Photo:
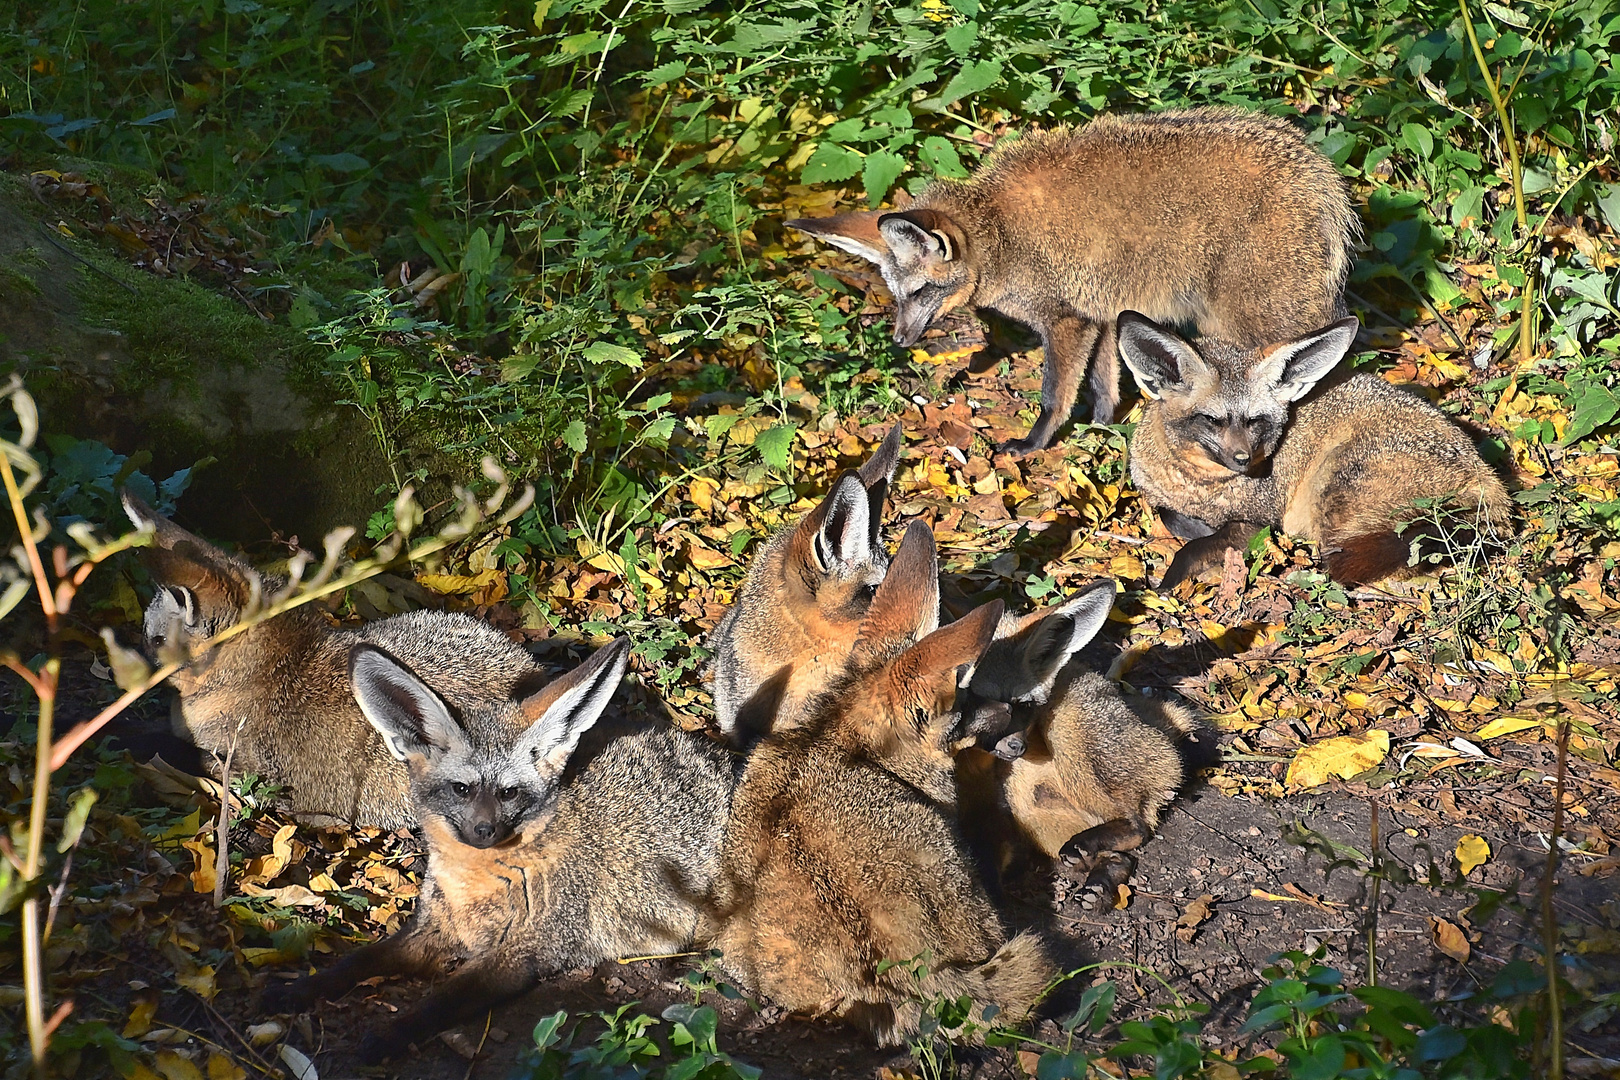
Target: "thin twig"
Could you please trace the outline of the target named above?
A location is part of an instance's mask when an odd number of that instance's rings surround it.
[[[229,868],[228,860],[230,793],[231,768],[237,743],[247,717],[243,716],[239,721],[228,746],[221,779],[220,809],[216,825],[216,880],[213,892],[214,905],[216,909],[222,907]]]

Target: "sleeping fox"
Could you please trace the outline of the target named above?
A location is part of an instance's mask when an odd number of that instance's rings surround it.
[[[1049,446],[1075,404],[1082,376],[1090,363],[1094,421],[1111,424],[1121,399],[1113,320],[1125,308],[1253,346],[1303,333],[1343,314],[1342,294],[1358,224],[1341,176],[1293,127],[1278,118],[1230,109],[1207,108],[1145,115],[1103,116],[1082,127],[1027,134],[998,148],[968,181],[936,180],[904,210],[849,213],[785,223],[878,265],[896,304],[894,341],[913,346],[939,317],[963,305],[1002,315],[1038,331],[1046,353],[1039,417],[1029,435],[1001,448],[1017,455]]]
[[[1276,527],[1319,544],[1330,577],[1347,586],[1370,583],[1405,571],[1418,532],[1419,501],[1431,501],[1447,511],[1466,531],[1501,534],[1511,519],[1512,502],[1500,477],[1484,462],[1470,437],[1429,402],[1366,373],[1328,377],[1353,344],[1358,325],[1353,317],[1297,338],[1255,348],[1208,339],[1195,346],[1139,313],[1123,312],[1117,325],[1121,353],[1149,401],[1129,448],[1131,478],[1173,531],[1194,541],[1179,551],[1160,587],[1192,575],[1227,546],[1244,543],[1262,526]]]

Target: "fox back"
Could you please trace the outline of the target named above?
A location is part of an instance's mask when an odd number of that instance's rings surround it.
[[[392,829],[415,823],[404,770],[358,707],[349,685],[348,658],[355,645],[372,642],[410,665],[440,694],[462,701],[508,697],[544,677],[530,657],[498,631],[465,615],[425,611],[379,620],[355,631],[332,628],[321,614],[306,605],[259,624],[193,660],[170,678],[177,691],[176,733],[221,760],[230,753],[235,774],[253,773],[288,789],[285,797],[291,813],[307,820],[327,820]],[[189,649],[238,622],[284,584],[176,526],[126,492],[125,508],[134,524],[154,530],[154,543],[142,552],[158,588],[145,614],[146,644],[154,660],[186,659]]]
[[[1127,703],[1116,685],[1073,659],[1102,626],[1114,601],[1115,583],[1107,578],[1088,587],[1063,604],[1020,617],[1004,616],[995,640],[973,670],[970,693],[1012,703],[1015,722],[1025,722],[1025,754],[1009,762],[979,755],[973,769],[963,769],[964,803],[993,807],[998,793],[1023,842],[1051,858],[1073,843],[1087,854],[1133,848],[1153,834],[1162,813],[1195,768],[1214,762],[1214,741],[1185,707],[1151,699]],[[1018,852],[1011,838],[996,831],[994,814],[964,812],[964,818],[992,831],[988,851],[994,871],[1001,872]]]
[[[1503,483],[1461,428],[1427,401],[1369,374],[1330,374],[1351,348],[1358,323],[1352,317],[1296,339],[1257,348],[1214,339],[1193,345],[1135,312],[1126,312],[1119,320],[1120,352],[1151,399],[1129,449],[1133,479],[1152,505],[1215,529],[1231,521],[1276,527],[1319,544],[1332,577],[1344,584],[1363,584],[1405,571],[1416,521],[1426,513],[1416,503],[1433,500],[1466,532],[1502,534],[1511,519],[1512,502]]]
[[[1040,332],[1047,357],[1041,417],[1028,439],[1008,447],[1017,451],[1045,447],[1067,417],[1093,353],[1094,420],[1111,423],[1120,398],[1113,320],[1124,309],[1256,346],[1319,326],[1339,313],[1358,226],[1343,179],[1285,120],[1231,109],[1195,109],[1146,115],[1108,115],[1081,127],[1031,133],[1001,145],[969,180],[936,180],[904,210],[791,221],[787,224],[877,264],[896,302],[895,340],[911,346],[939,316],[964,305],[1010,317]]]
[[[709,642],[714,654],[708,673],[719,724],[725,734],[744,744],[771,730],[781,720],[789,723],[841,667],[889,561],[881,536],[882,507],[898,460],[902,429],[897,423],[875,454],[857,470],[841,474],[826,497],[794,527],[772,537],[755,557],[731,607],[713,630]]]
[[[391,751],[403,760],[429,855],[417,911],[397,935],[352,953],[332,969],[301,981],[273,1005],[297,1009],[348,990],[357,981],[383,974],[456,974],[368,1040],[363,1052],[371,1059],[393,1056],[407,1046],[526,990],[546,974],[626,955],[677,952],[691,943],[714,884],[736,774],[729,753],[703,738],[662,725],[596,724],[628,665],[629,640],[619,638],[569,674],[534,692],[497,701],[443,698],[382,649],[359,645],[351,660],[354,696]]]
[[[810,707],[808,725],[767,736],[749,758],[733,807],[716,903],[721,964],[739,981],[792,1011],[833,1012],[872,1032],[881,1044],[895,1044],[918,1029],[921,998],[968,995],[978,1006],[996,1004],[1008,1020],[1023,1018],[1038,1000],[1054,970],[1039,940],[1030,934],[1008,940],[956,832],[953,742],[961,720],[954,706],[957,667],[975,659],[989,641],[1000,613],[997,603],[937,631],[937,571],[931,533],[913,522],[862,627],[845,672]],[[904,963],[926,955],[929,975],[918,983]],[[880,971],[884,959],[902,963]]]

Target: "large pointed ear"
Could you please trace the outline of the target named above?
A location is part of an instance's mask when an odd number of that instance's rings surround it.
[[[903,443],[903,423],[897,422],[890,430],[881,444],[859,468],[858,472],[862,483],[870,490],[879,483],[891,481],[896,470]]]
[[[465,734],[437,694],[408,669],[377,647],[362,643],[351,650],[349,664],[351,687],[356,700],[367,719],[382,737],[389,752],[402,762],[415,757],[434,759],[449,752],[465,752],[470,748]]]
[[[850,470],[839,475],[828,495],[798,525],[800,543],[808,544],[808,555],[821,573],[830,573],[840,568],[856,565],[870,558],[872,539],[872,514],[866,488],[857,472]]]
[[[937,554],[933,534],[926,524],[914,519],[908,526],[901,543],[860,627],[855,648],[875,654],[909,645],[932,633],[939,626],[939,588]]]
[[[1359,327],[1359,320],[1352,316],[1338,321],[1321,330],[1298,339],[1272,347],[1253,369],[1253,377],[1257,384],[1272,387],[1275,397],[1284,402],[1296,401],[1307,393],[1342,360],[1352,346]]]
[[[171,521],[157,512],[126,487],[120,490],[120,497],[125,513],[137,529],[150,529],[154,534],[154,546],[166,550],[171,550],[181,543],[190,543],[201,549],[208,549],[223,559],[228,557],[194,535],[176,525]]]
[[[242,607],[248,604],[257,587],[262,589],[262,582],[241,564],[221,550],[178,526],[158,513],[126,488],[120,492],[123,507],[131,522],[139,529],[150,529],[154,535],[153,545],[140,550],[142,561],[160,586],[172,586],[191,592],[193,603],[216,607]]]
[[[947,685],[954,689],[958,669],[976,662],[992,643],[1004,609],[1003,603],[999,599],[975,609],[961,619],[943,626],[924,637],[894,660],[890,668],[896,681],[915,687],[931,682],[938,683],[949,677]]]
[[[1063,603],[1020,620],[1014,632],[998,637],[975,673],[974,689],[985,697],[1014,701],[1037,697],[1044,698],[1067,663],[1093,639],[1105,623],[1115,601],[1117,586],[1113,579],[1101,579]]]
[[[1180,337],[1137,312],[1127,310],[1119,314],[1117,324],[1117,343],[1120,355],[1131,371],[1139,387],[1148,398],[1159,399],[1167,389],[1190,386],[1207,368],[1195,349]]]
[[[870,538],[875,547],[880,541],[884,507],[903,443],[903,423],[897,422],[890,430],[882,443],[859,468],[859,476],[867,491],[870,514]]]
[[[884,212],[870,211],[846,213],[824,218],[793,219],[785,222],[786,226],[813,236],[824,242],[874,263],[883,263],[890,255],[877,225]]]
[[[631,643],[629,637],[620,637],[599,649],[578,667],[523,701],[521,705],[521,714],[532,722],[514,748],[513,756],[553,775],[562,772],[583,736],[600,718],[623,679],[630,659]]]
[[[961,260],[966,254],[966,236],[950,216],[938,210],[924,208],[885,214],[879,219],[879,230],[888,248],[899,262],[924,261],[947,263]]]

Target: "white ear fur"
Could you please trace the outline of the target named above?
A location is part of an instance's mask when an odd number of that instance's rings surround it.
[[[900,259],[925,259],[931,256],[950,262],[955,256],[954,247],[946,234],[938,230],[929,230],[902,216],[890,215],[880,221],[879,230],[894,255]]]
[[[1041,620],[1030,634],[1024,650],[1024,664],[1039,684],[1049,686],[1069,660],[1089,643],[1102,628],[1114,604],[1117,588],[1113,579],[1104,579],[1086,588]]]
[[[1135,312],[1122,312],[1117,323],[1117,342],[1120,355],[1131,372],[1144,395],[1152,399],[1159,399],[1167,387],[1189,384],[1196,373],[1205,369],[1204,362],[1190,344]]]
[[[155,515],[142,503],[126,489],[120,492],[121,502],[126,515],[134,526],[139,530],[156,529],[156,522]]]
[[[561,773],[585,732],[597,722],[623,679],[630,659],[631,645],[629,637],[619,637],[600,649],[573,671],[562,677],[569,685],[519,739],[513,751],[513,758],[523,763],[543,767],[553,774]]]
[[[812,548],[820,568],[826,573],[838,566],[852,566],[870,557],[871,529],[871,507],[866,489],[858,475],[845,474],[827,497],[827,508],[820,527],[813,539]]]
[[[466,736],[436,693],[406,668],[373,646],[359,645],[352,650],[350,658],[350,679],[355,698],[364,715],[382,737],[389,752],[403,762],[412,756],[433,756],[442,753],[469,749]]]
[[[818,234],[817,239],[873,263],[882,263],[888,258],[888,252],[884,249],[867,243],[857,238],[837,233]]]
[[[1283,402],[1293,402],[1306,394],[1342,360],[1352,346],[1360,323],[1353,316],[1339,321],[1324,329],[1292,342],[1281,345],[1254,367],[1253,377],[1258,384],[1271,386],[1276,397]]]

